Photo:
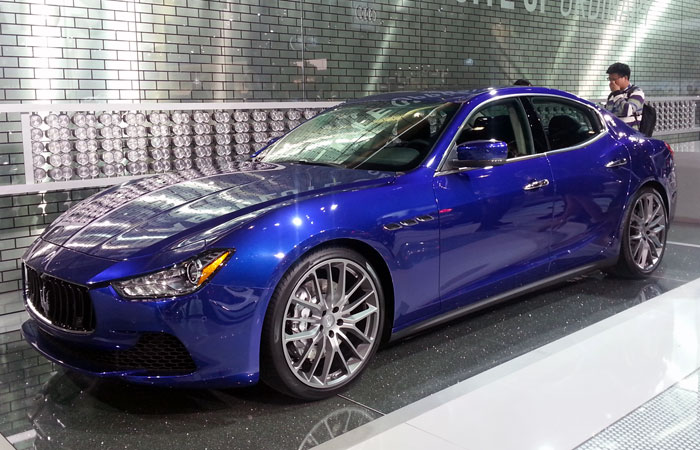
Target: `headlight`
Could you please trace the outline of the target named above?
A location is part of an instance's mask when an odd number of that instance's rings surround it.
[[[122,297],[133,299],[164,298],[185,295],[194,292],[224,264],[233,252],[229,250],[216,250],[207,252],[176,265],[170,268],[146,275],[114,282],[111,284]]]

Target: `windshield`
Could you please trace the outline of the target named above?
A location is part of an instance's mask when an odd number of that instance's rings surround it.
[[[274,143],[263,152],[261,160],[267,162],[291,162],[334,166],[359,169],[395,171],[406,171],[415,168],[424,160],[458,108],[458,103],[417,103],[405,105],[395,105],[390,102],[377,102],[367,102],[344,105],[320,115],[304,123]]]

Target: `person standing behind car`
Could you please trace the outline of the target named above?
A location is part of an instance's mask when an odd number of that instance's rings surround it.
[[[631,68],[624,63],[616,62],[610,66],[607,70],[609,85],[611,92],[608,97],[605,108],[617,116],[628,125],[638,130],[642,117],[645,95],[642,89],[637,86],[630,83]]]

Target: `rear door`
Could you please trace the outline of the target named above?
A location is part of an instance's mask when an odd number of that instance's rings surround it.
[[[507,162],[501,166],[462,170],[450,169],[449,164],[435,175],[434,189],[439,209],[440,227],[440,284],[443,309],[451,309],[519,287],[543,276],[547,271],[554,190],[551,171],[545,154],[536,154],[525,111],[517,97],[486,104],[470,114],[453,144],[452,153],[447,156],[453,159],[456,145],[473,140],[494,139],[508,143],[509,155]]]
[[[538,143],[540,152],[548,142],[549,150],[547,154],[553,175],[555,192],[551,247],[553,259],[551,273],[558,273],[602,259],[618,230],[628,191],[631,177],[628,148],[608,133],[601,117],[595,109],[585,104],[557,97],[532,97],[529,105],[525,103],[526,109],[536,114],[530,114],[531,124],[536,133],[543,137]]]

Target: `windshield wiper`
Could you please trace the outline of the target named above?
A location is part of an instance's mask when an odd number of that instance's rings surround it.
[[[335,163],[315,161],[297,160],[291,160],[287,161],[277,161],[283,163],[285,162],[306,165],[321,166],[339,168],[347,168],[346,166],[339,164]]]

